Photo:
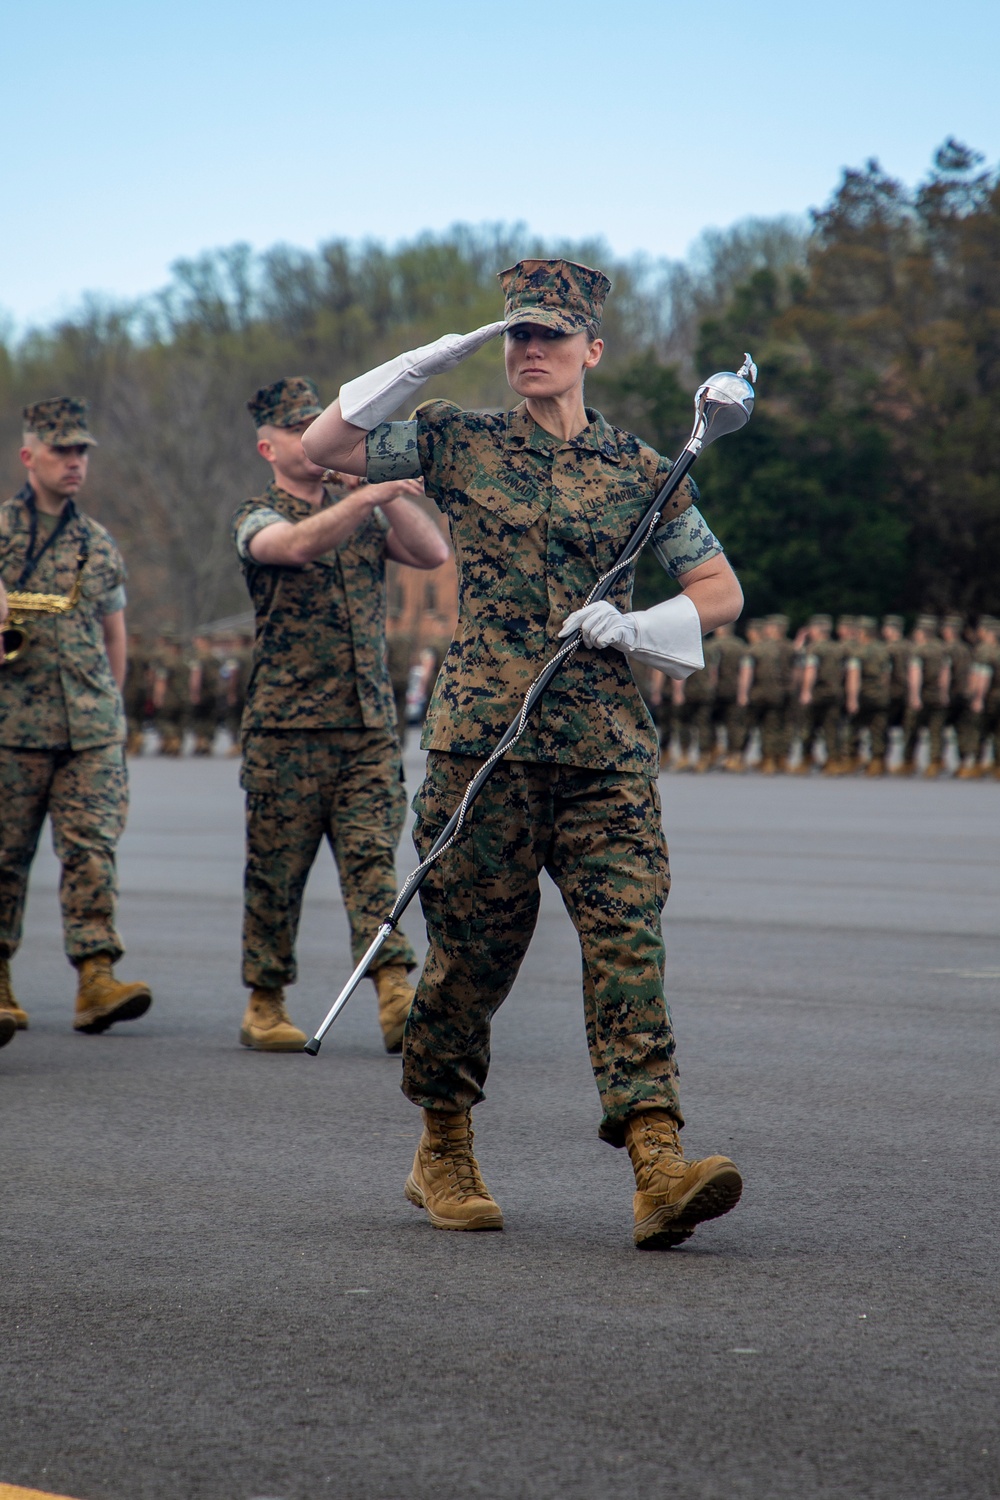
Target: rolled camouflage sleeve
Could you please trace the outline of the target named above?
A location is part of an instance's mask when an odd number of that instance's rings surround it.
[[[97,615],[102,618],[122,610],[126,607],[127,599],[124,583],[119,583],[95,600],[94,608]]]
[[[724,551],[723,547],[708,527],[698,508],[692,505],[655,534],[652,540],[652,547],[663,568],[672,578],[678,578]]]
[[[366,477],[371,484],[421,477],[422,473],[418,443],[418,422],[414,420],[381,423],[369,432],[366,439]]]
[[[235,543],[239,557],[244,561],[254,561],[248,549],[253,539],[259,532],[276,523],[287,523],[287,518],[271,507],[256,507],[248,513],[237,516],[233,530]]]

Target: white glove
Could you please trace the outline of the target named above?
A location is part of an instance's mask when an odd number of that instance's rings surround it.
[[[647,610],[623,613],[607,600],[597,601],[569,614],[559,633],[561,639],[579,627],[586,647],[601,649],[613,646],[628,656],[660,670],[673,679],[682,680],[704,666],[701,623],[697,609],[689,597],[681,594]]]
[[[341,414],[345,421],[369,431],[387,419],[394,410],[413,395],[428,378],[453,368],[503,330],[506,325],[502,321],[487,325],[467,334],[448,334],[430,344],[405,353],[343,385],[339,394]]]

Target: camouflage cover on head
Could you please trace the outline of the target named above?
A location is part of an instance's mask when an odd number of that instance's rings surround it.
[[[247,402],[247,407],[257,428],[267,425],[285,428],[292,427],[311,420],[322,413],[323,409],[316,384],[306,377],[284,377],[268,386],[260,388],[251,400]]]
[[[89,431],[87,424],[87,402],[69,397],[60,396],[46,399],[25,407],[22,412],[25,432],[33,434],[48,447],[96,446],[96,440]]]
[[[833,624],[832,617],[828,614],[824,613],[820,613],[812,616],[809,621],[810,628],[824,628],[831,631]]]
[[[979,624],[980,628],[993,632],[1000,632],[1000,619],[987,615],[985,615],[980,618]]]
[[[867,633],[873,634],[877,629],[877,623],[874,617],[866,616],[859,616],[856,621],[857,628]]]
[[[965,618],[962,614],[954,613],[950,613],[944,617],[943,622],[944,626],[957,630],[963,629],[965,622]]]
[[[930,634],[936,634],[939,627],[939,621],[937,617],[931,614],[924,613],[919,615],[916,620],[914,628]]]
[[[896,614],[886,614],[882,620],[882,624],[883,628],[894,628],[903,631],[905,627],[905,622],[903,616]]]
[[[525,323],[535,323],[569,333],[581,332],[589,325],[600,325],[606,297],[611,288],[611,281],[600,271],[566,260],[524,260],[497,275],[505,294],[505,322],[509,328]]]

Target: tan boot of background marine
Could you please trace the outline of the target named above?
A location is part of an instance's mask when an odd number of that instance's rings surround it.
[[[483,1182],[474,1154],[470,1110],[446,1113],[423,1110],[424,1127],[411,1172],[405,1184],[405,1196],[414,1205],[426,1210],[435,1228],[454,1230],[498,1230],[503,1228],[502,1212]]]
[[[0,1014],[0,1049],[12,1040],[16,1034],[18,1028],[17,1024],[10,1012],[2,1011]]]
[[[868,763],[865,774],[869,777],[875,777],[884,775],[885,771],[885,767],[884,758],[879,756],[873,756]]]
[[[243,1046],[257,1050],[280,1052],[297,1052],[302,1050],[307,1039],[304,1033],[292,1024],[286,1010],[283,989],[253,987],[241,1025],[239,1040]]]
[[[406,966],[402,964],[387,964],[378,969],[372,976],[377,991],[379,1017],[386,1053],[400,1054],[405,1026],[415,992],[414,987],[410,985]]]
[[[666,1110],[658,1109],[637,1113],[626,1121],[625,1142],[635,1175],[637,1190],[634,1197],[634,1243],[645,1249],[670,1249],[688,1240],[699,1223],[725,1214],[737,1205],[742,1191],[742,1179],[735,1165],[727,1157],[715,1156],[689,1163],[684,1160],[676,1122]]]
[[[115,1023],[138,1018],[148,1010],[152,1001],[151,990],[143,983],[122,984],[113,977],[111,954],[100,953],[77,961],[78,987],[73,1025],[74,1030],[88,1034],[101,1033]]]
[[[13,1016],[17,1029],[28,1029],[28,1015],[19,1005],[13,991],[10,974],[10,959],[0,958],[0,1017],[8,1015]]]

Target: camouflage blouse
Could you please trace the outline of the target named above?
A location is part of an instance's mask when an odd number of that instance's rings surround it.
[[[248,549],[256,533],[279,521],[298,522],[316,513],[313,506],[270,483],[263,496],[244,502],[233,515],[233,535],[256,616],[255,646],[242,722],[243,732],[265,729],[302,730],[361,728],[392,729],[396,723],[394,702],[386,665],[385,634],[385,540],[389,526],[378,509],[342,544],[302,567],[257,564]],[[335,505],[344,491],[328,486],[326,504]]]
[[[104,617],[125,608],[125,567],[112,537],[96,521],[78,512],[72,501],[66,501],[66,523],[53,534],[35,514],[34,495],[27,484],[14,498],[0,505],[0,576],[7,590],[69,596],[80,570],[81,595],[77,606],[67,614],[34,616],[27,624],[28,642],[16,659],[0,665],[0,744],[29,749],[86,749],[123,741],[125,729],[121,697],[110,668],[103,632]],[[22,582],[34,532],[36,565]]]
[[[556,645],[560,625],[617,557],[667,477],[671,463],[591,410],[586,430],[566,442],[539,428],[523,404],[508,412],[469,412],[441,400],[422,405],[411,422],[383,424],[368,435],[369,479],[423,475],[428,491],[448,517],[458,567],[460,612],[457,632],[437,679],[422,738],[424,748],[485,757],[520,706],[523,695]],[[582,649],[551,685],[513,753],[512,758],[655,775],[658,761],[656,733],[624,654]],[[687,480],[671,500],[655,540],[662,563],[679,576],[722,550],[692,505],[698,491]],[[620,609],[630,608],[631,570],[608,596]]]

